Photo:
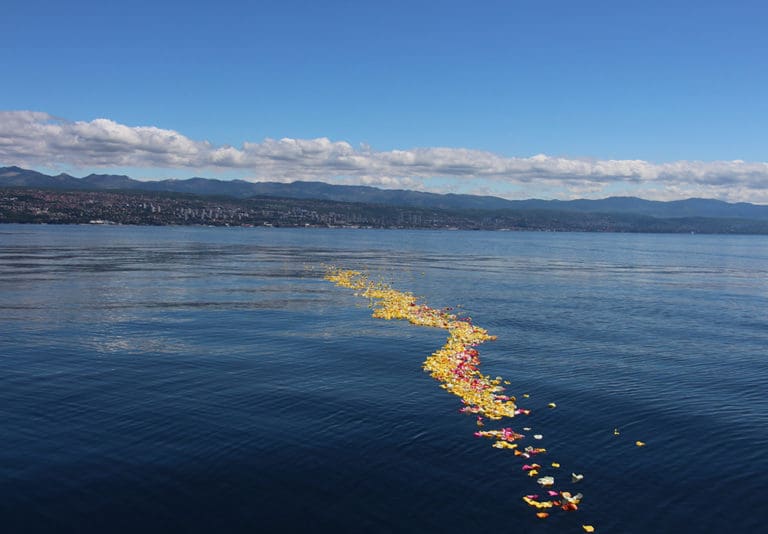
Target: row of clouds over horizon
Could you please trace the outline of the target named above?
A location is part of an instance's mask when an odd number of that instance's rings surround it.
[[[149,126],[128,126],[103,118],[87,121],[71,121],[34,111],[0,111],[0,162],[22,166],[69,167],[93,171],[118,168],[206,170],[216,172],[242,171],[240,178],[252,181],[320,180],[330,183],[370,185],[385,188],[410,189],[442,193],[457,192],[492,194],[509,198],[598,198],[618,194],[661,200],[703,197],[738,202],[768,203],[768,163],[736,161],[682,161],[656,163],[640,160],[605,160],[553,157],[541,154],[529,157],[507,157],[483,150],[433,147],[378,151],[364,145],[355,148],[347,142],[326,139],[266,139],[261,142],[243,142],[239,148],[192,139],[176,131]]]

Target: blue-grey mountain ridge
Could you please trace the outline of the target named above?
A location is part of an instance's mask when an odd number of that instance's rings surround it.
[[[196,177],[180,180],[139,181],[124,175],[92,174],[79,178],[64,173],[54,176],[16,166],[0,167],[0,187],[21,187],[75,191],[82,190],[109,191],[147,191],[181,193],[205,196],[222,196],[243,199],[254,197],[269,197],[322,200],[436,209],[499,210],[545,210],[586,213],[621,213],[663,218],[688,218],[693,217],[768,220],[768,206],[748,203],[730,203],[713,199],[695,198],[673,201],[652,201],[634,197],[611,197],[597,200],[583,199],[565,201],[533,199],[523,200],[509,200],[498,197],[460,194],[440,194],[406,190],[381,189],[368,186],[338,185],[312,181],[296,181],[291,183],[269,182],[249,182],[241,180],[221,180]]]

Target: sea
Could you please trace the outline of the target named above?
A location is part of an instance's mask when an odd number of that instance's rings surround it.
[[[0,533],[254,533],[275,532],[392,533],[580,533],[589,525],[598,533],[765,533],[768,511],[768,236],[394,230],[16,225],[0,224]],[[372,318],[369,300],[323,279],[328,266],[360,270],[398,290],[412,292],[423,304],[465,317],[498,338],[479,346],[482,373],[510,382],[504,386],[530,414],[482,424],[422,369],[422,362],[446,341],[447,331]],[[532,508],[523,498],[552,499],[536,479],[552,475],[555,490],[583,494],[577,511]],[[527,459],[474,434],[504,427],[526,436],[520,445],[547,449]],[[535,462],[539,465],[537,477],[522,468]]]

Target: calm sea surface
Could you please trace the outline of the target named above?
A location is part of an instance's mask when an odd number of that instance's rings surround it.
[[[598,533],[759,532],[768,524],[768,238],[748,236],[651,235],[332,230],[17,226],[0,224],[0,532],[454,532],[577,533],[591,523]],[[585,494],[579,510],[539,519],[521,496],[542,491],[521,469],[522,460],[475,437],[475,417],[458,413],[460,402],[420,369],[424,359],[445,342],[446,331],[372,319],[366,301],[323,280],[323,264],[365,269],[434,307],[457,307],[499,339],[480,346],[483,372],[512,381],[509,389],[532,414],[507,423],[527,435],[539,433],[547,453],[534,459],[556,478],[556,486]],[[570,483],[571,472],[585,475],[577,486]]]

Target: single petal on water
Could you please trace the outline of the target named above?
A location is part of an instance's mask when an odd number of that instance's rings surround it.
[[[572,496],[569,492],[562,492],[561,495],[565,501],[566,500],[569,503],[575,504],[579,504],[583,498],[583,494],[579,493],[576,493],[578,494]]]

